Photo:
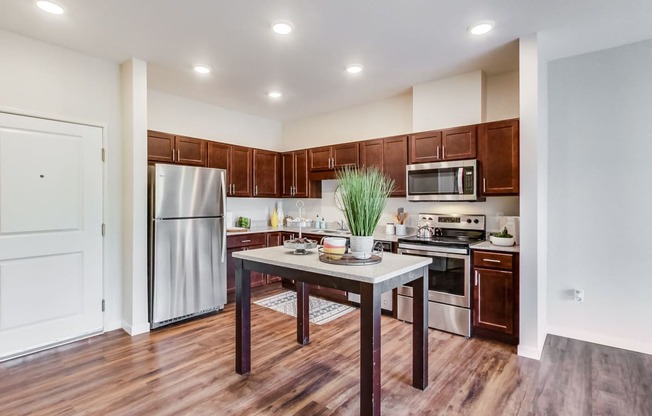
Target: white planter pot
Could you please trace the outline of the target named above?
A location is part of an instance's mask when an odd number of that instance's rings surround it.
[[[366,259],[371,257],[372,252],[374,243],[373,236],[350,236],[350,246],[352,255],[356,258],[361,259]]]

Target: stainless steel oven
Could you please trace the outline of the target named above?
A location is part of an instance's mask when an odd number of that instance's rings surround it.
[[[471,275],[470,244],[485,239],[485,217],[476,215],[472,216],[441,214],[419,214],[419,228],[426,227],[433,231],[424,235],[403,238],[399,239],[398,254],[429,257],[433,260],[429,268],[428,291],[429,305],[428,313],[429,319],[429,327],[469,337],[471,333]],[[412,322],[412,287],[405,285],[398,288],[397,307],[398,319]]]
[[[477,184],[477,160],[463,160],[462,161],[440,162],[406,165],[407,197],[408,201],[472,201],[478,199]]]

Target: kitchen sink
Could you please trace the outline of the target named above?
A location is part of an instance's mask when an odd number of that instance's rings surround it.
[[[336,229],[313,229],[305,232],[312,233],[326,234],[345,235],[351,235],[350,231],[346,230]]]

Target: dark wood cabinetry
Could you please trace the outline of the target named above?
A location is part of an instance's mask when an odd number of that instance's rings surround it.
[[[299,150],[301,151],[288,152],[282,154],[282,197],[294,197],[301,198],[310,197],[309,191],[308,166],[308,150]]]
[[[239,146],[216,142],[208,142],[207,149],[207,167],[227,169],[227,191],[229,196],[238,197],[248,197],[252,195],[252,149],[247,147]]]
[[[258,233],[256,234],[247,234],[227,236],[227,293],[233,293],[235,290],[235,262],[233,256],[233,252],[255,249],[266,247],[267,241],[266,233]],[[258,272],[251,272],[251,287],[255,287],[263,285],[267,283],[266,275]]]
[[[363,166],[376,166],[391,178],[394,179],[395,185],[394,191],[389,195],[393,197],[406,196],[406,168],[408,156],[407,150],[408,136],[396,136],[387,138],[365,141],[360,143],[360,164]]]
[[[331,170],[349,165],[357,166],[359,163],[359,146],[357,142],[355,143],[348,143],[337,145],[314,148],[308,150],[309,160],[309,167],[310,171],[316,171]]]
[[[148,131],[148,161],[153,162],[157,162],[176,163],[185,165],[202,166],[206,166],[207,158],[207,146],[205,140],[154,131]]]
[[[476,157],[476,125],[472,125],[448,129],[411,134],[409,145],[409,161],[411,164],[420,163],[425,163],[450,160],[472,159]]]
[[[473,335],[489,338],[512,344],[518,344],[519,328],[519,256],[515,253],[510,253],[474,250],[472,255],[473,259],[473,276],[474,282],[473,299]]]
[[[267,247],[272,247],[279,246],[283,245],[282,232],[271,232],[267,234]],[[281,278],[277,276],[267,275],[267,283],[270,284],[276,282],[281,281]]]
[[[279,153],[265,150],[253,149],[253,196],[260,197],[277,197],[281,196],[280,182],[281,164],[281,156]]]
[[[480,124],[478,128],[478,157],[481,181],[480,186],[483,195],[489,196],[496,195],[519,195],[519,123],[517,119]]]

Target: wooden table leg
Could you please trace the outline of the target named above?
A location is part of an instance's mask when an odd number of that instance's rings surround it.
[[[302,281],[295,280],[295,284],[297,296],[297,342],[302,345],[309,344],[309,285]]]
[[[380,399],[381,338],[380,327],[381,305],[380,292],[377,286],[361,282],[360,318],[360,415],[380,415]]]
[[[413,387],[423,390],[427,387],[428,383],[428,284],[428,267],[423,267],[423,277],[413,281],[412,285],[413,289]]]
[[[236,325],[236,372],[239,374],[246,374],[250,372],[251,366],[251,316],[250,293],[250,271],[243,268],[243,259],[235,259],[235,275],[236,297],[235,301]]]

